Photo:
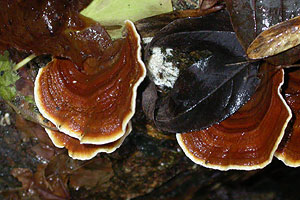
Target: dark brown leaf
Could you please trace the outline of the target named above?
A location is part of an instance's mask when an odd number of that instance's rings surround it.
[[[17,168],[13,169],[11,173],[15,177],[22,183],[22,188],[23,192],[22,195],[27,197],[28,198],[35,199],[39,197],[39,198],[47,200],[64,200],[69,199],[69,194],[67,190],[66,189],[66,184],[63,183],[60,176],[52,177],[48,180],[45,176],[45,165],[40,165],[37,167],[37,171],[33,174],[29,169]]]
[[[142,37],[152,37],[159,32],[160,28],[161,29],[173,21],[181,18],[194,17],[206,16],[207,15],[218,11],[224,8],[224,6],[222,5],[217,5],[210,8],[208,8],[204,10],[199,9],[187,10],[182,10],[174,11],[170,13],[167,13],[146,18],[139,20],[135,23],[137,29]],[[228,18],[217,17],[221,15],[217,14],[213,16],[218,18],[215,21],[220,20],[222,21],[228,19]],[[213,17],[211,17],[212,19],[213,21]]]
[[[29,189],[30,185],[31,187],[32,181],[32,177],[33,175],[31,171],[29,170],[31,169],[21,168],[14,168],[11,172],[12,175],[18,179],[22,184],[22,188],[25,189]]]
[[[104,49],[111,45],[111,39],[104,29],[96,22],[79,14],[79,10],[90,1],[71,1],[65,0],[61,1],[49,0],[34,0],[29,3],[27,1],[9,0],[0,1],[0,49],[6,49],[9,47],[14,47],[18,49],[38,55],[43,54],[51,54],[54,56],[59,56],[72,59],[76,64],[81,65],[87,58],[92,57],[98,59],[102,56]]]
[[[146,48],[146,56],[149,54],[152,47],[168,48],[175,49],[182,53],[196,51],[209,54],[201,58],[198,58],[195,63],[180,72],[180,75],[168,95],[158,99],[155,108],[156,110],[149,111],[150,106],[146,107],[144,105],[150,105],[155,101],[147,98],[143,99],[144,110],[151,117],[151,112],[154,112],[154,121],[157,127],[161,130],[175,133],[180,132],[188,132],[203,129],[223,120],[231,115],[235,112],[246,102],[247,102],[256,89],[259,82],[257,77],[258,63],[252,64],[246,63],[238,65],[225,66],[229,63],[236,63],[245,59],[245,55],[242,48],[232,32],[212,31],[195,31],[207,27],[205,23],[209,23],[208,18],[193,18],[179,20],[172,23],[163,29],[151,42]],[[216,29],[223,29],[224,24],[214,24]],[[154,94],[149,96],[153,98]],[[200,24],[203,26],[196,26]]]
[[[218,1],[219,0],[199,0],[199,4],[200,10],[205,10],[210,8],[214,6]]]
[[[300,30],[300,17],[296,17],[294,18],[275,25],[266,30],[259,34],[256,38],[250,45],[247,50],[247,54],[250,59],[261,59],[269,57],[283,52],[296,46],[300,44],[299,36]]]
[[[143,99],[142,103],[142,107],[144,112],[148,118],[152,121],[154,121],[154,114],[156,102],[158,98],[157,91],[155,84],[152,82],[150,82],[150,83],[145,90],[142,95],[143,95],[142,98]]]
[[[150,47],[152,48],[154,43],[155,43],[162,38],[166,36],[174,33],[187,32],[203,30],[220,31],[233,31],[228,13],[223,10],[224,11],[221,11],[204,16],[200,17],[196,17],[179,19],[175,20],[168,24],[164,27],[158,32],[156,32],[155,36],[147,46],[145,49],[145,62],[147,63],[150,56]]]
[[[114,172],[112,168],[112,165],[109,159],[101,158],[97,158],[99,159],[94,159],[92,162],[87,165],[86,166],[74,171],[71,175],[70,178],[70,186],[75,189],[80,189],[78,188],[84,187],[89,190],[90,189],[94,188],[97,186],[107,184],[107,183],[114,174]]]
[[[292,0],[286,1],[282,0],[264,1],[256,0],[252,1],[234,0],[226,0],[226,5],[231,17],[232,24],[241,44],[244,48],[246,50],[250,44],[261,32],[278,23],[292,18],[300,14],[300,2],[297,0]],[[300,59],[300,47],[297,46],[290,50],[281,54],[269,58],[267,61],[277,65],[282,64],[290,64],[295,62]]]

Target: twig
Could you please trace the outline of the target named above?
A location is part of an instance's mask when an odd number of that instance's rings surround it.
[[[244,61],[235,63],[225,64],[225,66],[229,66],[240,65],[252,63],[260,61],[258,60],[250,60],[248,61]]]
[[[14,66],[13,70],[17,71],[18,70],[28,63],[29,62],[37,56],[35,54],[31,54],[31,55],[27,57],[18,63]]]

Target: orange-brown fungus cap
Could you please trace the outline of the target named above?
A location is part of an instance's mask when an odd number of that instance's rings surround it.
[[[264,65],[262,68],[263,75],[261,85],[248,103],[244,105],[241,109],[229,118],[220,123],[209,128],[201,131],[181,134],[177,134],[177,139],[184,152],[190,159],[196,163],[206,167],[222,170],[236,169],[249,170],[261,168],[271,162],[274,153],[283,136],[287,124],[291,117],[291,112],[280,94],[280,89],[284,79],[283,70],[272,72],[266,70],[271,70],[274,66],[268,66]]]
[[[35,101],[39,110],[43,116],[55,124],[58,130],[72,137],[79,139],[81,143],[88,144],[106,144],[117,140],[125,134],[127,125],[135,111],[135,103],[137,87],[145,77],[146,71],[140,55],[140,39],[132,22],[126,20],[127,35],[125,39],[118,40],[112,48],[107,50],[104,54],[102,62],[96,64],[97,67],[92,70],[80,71],[70,60],[54,59],[45,67],[40,69],[35,82]]]
[[[288,73],[288,82],[287,87],[285,91],[285,96],[287,103],[290,107],[294,115],[292,122],[292,129],[288,128],[286,131],[285,135],[276,152],[276,157],[284,162],[288,166],[296,167],[300,166],[300,111],[300,97],[299,99],[300,91],[300,70],[299,70]]]
[[[68,149],[68,155],[74,159],[85,160],[91,159],[101,152],[110,153],[114,152],[116,149],[120,147],[126,137],[131,131],[131,123],[129,122],[127,126],[125,135],[123,136],[119,139],[113,142],[106,144],[102,145],[84,144],[80,144],[80,140],[71,137],[63,133],[49,129],[45,129],[50,138],[55,146],[59,148],[63,148],[64,147]]]

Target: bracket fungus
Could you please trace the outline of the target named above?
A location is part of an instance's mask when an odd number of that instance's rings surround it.
[[[204,130],[189,133],[177,134],[177,140],[183,150],[188,157],[196,163],[206,167],[222,170],[236,169],[249,170],[262,168],[270,163],[277,148],[283,136],[288,123],[292,116],[291,111],[280,93],[282,85],[284,81],[284,75],[283,70],[268,70],[270,66],[263,65],[264,73],[261,85],[248,103],[247,103],[239,110],[229,118]]]
[[[47,132],[55,144],[60,147],[65,146],[74,158],[83,159],[90,159],[99,152],[112,152],[120,145],[131,130],[130,121],[135,111],[135,104],[137,88],[146,75],[146,70],[141,58],[140,38],[133,23],[127,20],[125,24],[126,33],[123,38],[113,41],[103,27],[97,22],[90,18],[84,16],[79,12],[91,2],[78,0],[71,1],[65,0],[60,1],[50,0],[34,0],[30,2],[13,0],[0,2],[0,50],[12,48],[37,55],[51,54],[53,59],[46,67],[40,68],[35,81],[34,92],[35,102],[42,116],[54,124],[58,131],[47,129]]]
[[[101,145],[87,144],[81,144],[79,140],[71,137],[63,133],[49,129],[45,129],[48,135],[55,146],[59,148],[64,148],[68,149],[68,155],[74,159],[85,160],[91,159],[101,152],[110,153],[114,152],[117,148],[119,148],[125,139],[131,131],[132,129],[130,121],[126,127],[126,131],[124,135],[119,139],[113,142]]]
[[[275,154],[277,158],[281,160],[287,165],[292,167],[296,167],[300,166],[300,145],[299,147],[300,141],[300,116],[299,109],[300,101],[299,97],[300,91],[299,84],[300,86],[300,70],[295,70],[297,71],[292,71],[288,73],[287,87],[284,92],[287,103],[290,107],[293,112],[294,117],[291,122],[291,128],[287,129],[286,134],[283,139],[278,149]]]
[[[81,71],[70,60],[54,59],[45,67],[40,69],[35,82],[34,92],[36,105],[43,116],[54,124],[60,132],[77,139],[82,144],[87,144],[102,145],[115,142],[119,144],[130,128],[126,128],[135,111],[135,103],[137,88],[146,75],[146,71],[140,55],[141,48],[140,43],[140,39],[132,22],[126,20],[125,24],[127,32],[126,38],[115,42],[119,48],[118,51],[111,51],[115,54],[109,56],[109,61],[100,61],[95,69],[92,73]],[[53,140],[54,132],[48,130],[47,132]],[[103,147],[97,146],[93,151],[98,151]],[[76,146],[79,142],[69,142],[66,146],[74,143]],[[74,153],[71,147],[68,150]],[[58,138],[60,134],[56,134]]]

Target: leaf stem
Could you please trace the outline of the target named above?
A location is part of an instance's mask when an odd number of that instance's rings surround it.
[[[13,67],[13,70],[17,71],[18,70],[28,63],[29,62],[37,56],[34,54],[32,54],[30,55],[18,63]]]
[[[240,65],[254,63],[260,61],[258,60],[248,60],[244,61],[235,63],[225,64],[225,66],[229,66]]]

